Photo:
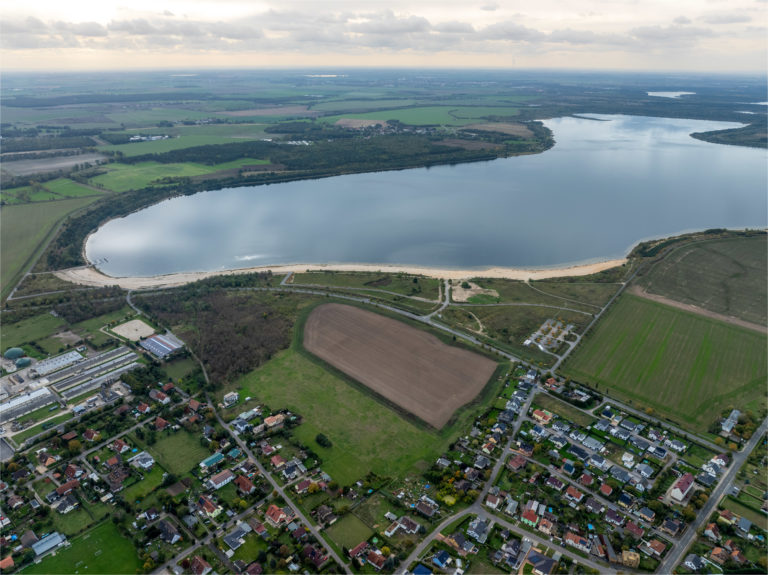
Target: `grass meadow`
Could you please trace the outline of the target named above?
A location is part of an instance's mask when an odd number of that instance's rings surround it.
[[[649,293],[663,296],[683,303],[695,305],[716,313],[735,317],[764,326],[768,318],[768,287],[765,280],[768,275],[768,236],[761,235],[756,237],[723,239],[694,243],[677,249],[655,265],[640,281]]]
[[[374,533],[371,529],[357,517],[353,514],[349,513],[339,520],[325,531],[339,546],[343,546],[349,549],[353,548],[363,541],[367,540]]]
[[[49,555],[39,563],[28,567],[22,571],[29,574],[60,574],[91,573],[132,574],[141,569],[141,563],[130,539],[124,538],[118,531],[116,526],[110,521],[106,521],[89,531],[70,541],[71,545],[66,548],[58,550],[55,555]]]
[[[192,435],[182,430],[169,435],[158,434],[158,438],[155,444],[146,448],[166,470],[176,475],[184,474],[197,467],[200,462],[211,454],[208,448],[201,445],[199,436]],[[136,443],[140,443],[133,438]]]
[[[264,164],[266,160],[252,159],[248,158],[211,166],[195,163],[175,163],[165,164],[154,162],[142,162],[135,164],[111,164],[107,167],[108,173],[91,178],[90,183],[117,192],[124,192],[129,190],[142,188],[157,180],[164,178],[192,177],[224,170],[239,168],[245,165]]]
[[[437,300],[439,295],[439,286],[440,282],[438,279],[402,274],[392,274],[372,272],[348,272],[320,271],[313,271],[306,273],[296,273],[293,277],[293,284],[310,284],[334,287],[348,287],[378,289],[394,292],[409,296],[416,296],[432,300]]]
[[[659,414],[690,426],[697,431],[705,431],[724,408],[741,406],[764,396],[767,367],[765,335],[634,296],[624,294],[564,365],[560,372],[564,375],[642,407],[652,407]]]
[[[7,295],[7,291],[20,280],[22,271],[39,253],[60,221],[69,214],[95,201],[99,196],[77,198],[33,204],[4,206],[0,212],[0,260],[3,266],[0,288],[3,296]]]

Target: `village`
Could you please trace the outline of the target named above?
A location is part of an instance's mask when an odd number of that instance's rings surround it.
[[[3,549],[10,550],[0,564],[5,574],[79,551],[77,535],[96,520],[110,516],[103,526],[136,545],[145,572],[182,574],[300,572],[472,573],[490,567],[506,573],[536,573],[634,571],[721,572],[760,565],[766,549],[765,531],[718,500],[727,484],[732,491],[736,456],[748,457],[753,472],[765,473],[765,438],[754,437],[741,453],[689,435],[654,418],[553,377],[542,381],[537,371],[513,364],[500,398],[422,475],[396,479],[368,475],[349,485],[341,485],[323,470],[321,458],[291,432],[302,424],[302,415],[229,392],[215,405],[205,393],[193,397],[175,383],[122,378],[120,393],[34,441],[3,465],[1,520]],[[731,440],[738,413],[723,418],[721,436]]]

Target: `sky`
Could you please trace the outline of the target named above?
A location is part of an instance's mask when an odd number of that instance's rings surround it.
[[[0,67],[4,70],[85,70],[142,68],[166,68],[371,67],[617,69],[655,71],[738,72],[766,73],[768,53],[768,0],[418,0],[104,0],[6,0],[0,4]]]

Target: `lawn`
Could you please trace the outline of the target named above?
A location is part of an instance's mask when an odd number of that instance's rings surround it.
[[[581,411],[577,408],[546,393],[538,393],[534,400],[534,404],[539,407],[550,411],[558,415],[571,422],[584,427],[595,423],[596,419]]]
[[[267,552],[268,548],[267,542],[259,536],[253,533],[249,533],[244,539],[243,545],[236,550],[231,560],[242,560],[249,563],[256,561],[258,556],[261,551]]]
[[[375,289],[379,289],[410,296],[416,296],[432,300],[437,300],[439,295],[439,279],[402,274],[392,274],[372,272],[335,272],[330,270],[314,272],[294,274],[292,284],[308,284],[338,287],[349,287]]]
[[[768,318],[768,287],[765,280],[768,275],[768,236],[762,235],[757,237],[724,239],[701,242],[680,247],[654,266],[646,275],[639,280],[649,293],[663,296],[683,303],[695,305],[720,314],[735,317],[764,326]]]
[[[363,541],[367,540],[374,532],[359,519],[354,515],[350,513],[339,520],[326,530],[327,535],[336,542],[339,546],[343,546],[349,549],[353,548]]]
[[[158,436],[158,441],[153,445],[146,448],[168,472],[178,475],[188,472],[196,467],[200,462],[211,454],[209,449],[201,445],[199,436],[190,434],[184,431],[179,431],[167,436]]]
[[[700,432],[705,431],[725,407],[739,407],[750,401],[764,397],[767,366],[765,335],[631,295],[624,294],[568,360],[561,370],[563,375],[615,395],[640,407],[652,407],[657,413],[689,426]]]
[[[43,187],[55,194],[61,197],[80,197],[85,196],[100,195],[100,192],[94,190],[86,187],[78,183],[66,178],[59,178],[45,183],[44,182]]]
[[[3,296],[19,281],[25,267],[31,263],[40,252],[58,223],[67,215],[95,201],[98,197],[89,197],[30,204],[4,206],[0,212],[0,258],[3,270],[0,286]]]
[[[241,394],[256,397],[274,409],[288,408],[302,415],[303,423],[292,431],[298,439],[313,448],[323,460],[322,468],[342,485],[349,484],[372,471],[383,476],[401,475],[415,466],[425,470],[452,441],[453,432],[439,434],[417,426],[371,397],[293,349],[280,352],[266,364],[242,378],[234,385],[220,391],[219,396],[232,389],[239,389]],[[329,448],[319,446],[314,439],[321,432],[329,438],[333,445]]]
[[[476,278],[471,280],[482,288],[496,290],[500,296],[492,301],[478,301],[477,303],[530,303],[577,309],[594,314],[618,289],[618,285],[593,283],[583,284],[571,284],[555,282],[529,282],[496,278]]]
[[[144,475],[144,479],[124,489],[121,494],[124,500],[132,503],[145,497],[161,484],[164,470],[161,466],[155,465],[149,473]]]
[[[184,377],[195,371],[198,367],[198,365],[192,358],[187,358],[185,359],[175,360],[164,365],[164,369],[168,375],[169,378],[176,382],[180,381]]]
[[[36,574],[110,573],[133,574],[141,569],[141,564],[136,552],[130,540],[121,535],[111,521],[107,521],[71,541],[71,546],[45,558],[41,563],[28,566],[23,573]]]
[[[724,508],[728,509],[740,516],[744,517],[765,531],[768,531],[768,519],[765,515],[746,506],[729,496],[724,498],[721,504]]]

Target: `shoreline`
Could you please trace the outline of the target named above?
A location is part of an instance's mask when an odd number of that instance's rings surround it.
[[[497,267],[467,270],[411,265],[377,264],[292,264],[254,267],[204,272],[184,272],[144,277],[111,277],[91,266],[66,269],[53,272],[60,279],[80,285],[95,287],[117,286],[129,290],[134,290],[175,287],[216,276],[245,274],[270,271],[275,275],[311,271],[403,273],[440,279],[461,280],[483,277],[524,281],[589,275],[622,265],[627,262],[627,257],[594,263],[549,268],[531,269],[504,267]]]

